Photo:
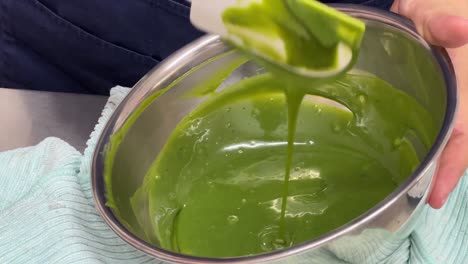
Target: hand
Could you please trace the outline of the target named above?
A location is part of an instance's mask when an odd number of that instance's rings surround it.
[[[434,180],[433,188],[429,194],[428,202],[432,207],[437,209],[442,207],[450,194],[456,186],[461,177],[468,166],[468,44],[468,10],[468,0],[395,0],[391,10],[412,20],[415,24],[418,31],[426,40],[432,44],[444,47],[446,48],[454,66],[456,75],[459,92],[459,108],[454,130],[448,144],[442,153]]]

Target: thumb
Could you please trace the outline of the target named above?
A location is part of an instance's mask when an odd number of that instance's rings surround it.
[[[468,135],[463,128],[457,127],[453,131],[452,136],[443,152],[439,161],[439,167],[437,173],[434,178],[433,188],[429,197],[429,203],[433,208],[438,209],[442,207],[449,195],[454,189],[462,176],[468,164],[468,157],[466,147],[468,144]]]
[[[456,48],[468,44],[468,19],[462,18],[464,17],[445,15],[440,15],[438,16],[434,16],[427,20],[427,24],[425,25],[423,34],[427,41],[428,41],[432,44],[440,46],[447,48]]]

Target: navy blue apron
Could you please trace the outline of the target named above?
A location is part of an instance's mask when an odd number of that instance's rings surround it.
[[[67,0],[0,0],[0,87],[82,93],[87,93],[107,95],[110,88],[116,85],[131,86],[160,61],[176,50],[203,34],[190,26],[189,17],[190,3],[185,0],[81,0],[77,1]],[[388,9],[393,1],[379,0],[361,0],[349,1],[322,1],[327,2],[356,3]]]

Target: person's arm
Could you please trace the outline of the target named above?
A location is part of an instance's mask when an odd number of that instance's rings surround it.
[[[440,159],[438,169],[435,178],[435,182],[428,201],[433,208],[441,208],[459,181],[468,166],[468,44],[468,1],[464,0],[395,0],[391,10],[409,18],[414,22],[420,34],[431,43],[446,48],[454,65],[459,92],[459,109],[454,131]]]

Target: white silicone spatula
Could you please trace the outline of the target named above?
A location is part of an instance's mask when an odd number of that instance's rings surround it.
[[[296,74],[312,78],[323,78],[336,75],[348,69],[359,47],[364,29],[363,23],[314,0],[192,0],[190,19],[193,25],[203,31],[218,35],[239,47],[271,63]],[[223,20],[223,13],[230,8],[243,8],[252,5],[260,5],[281,1],[285,5],[294,5],[295,10],[300,10],[293,16],[302,19],[301,23],[305,24],[305,31],[311,32],[311,28],[319,31],[318,40],[337,39],[335,55],[336,62],[333,67],[325,68],[298,67],[290,64],[286,49],[286,45],[280,34],[266,34],[248,25],[237,26],[227,25]],[[353,38],[350,42],[344,38]],[[327,37],[328,32],[332,38]],[[264,52],[267,49],[270,53]]]
[[[191,11],[190,15],[191,23],[196,27],[203,31],[225,37],[227,36],[227,31],[225,26],[222,20],[222,15],[225,10],[230,7],[238,5],[237,0],[192,0]]]

